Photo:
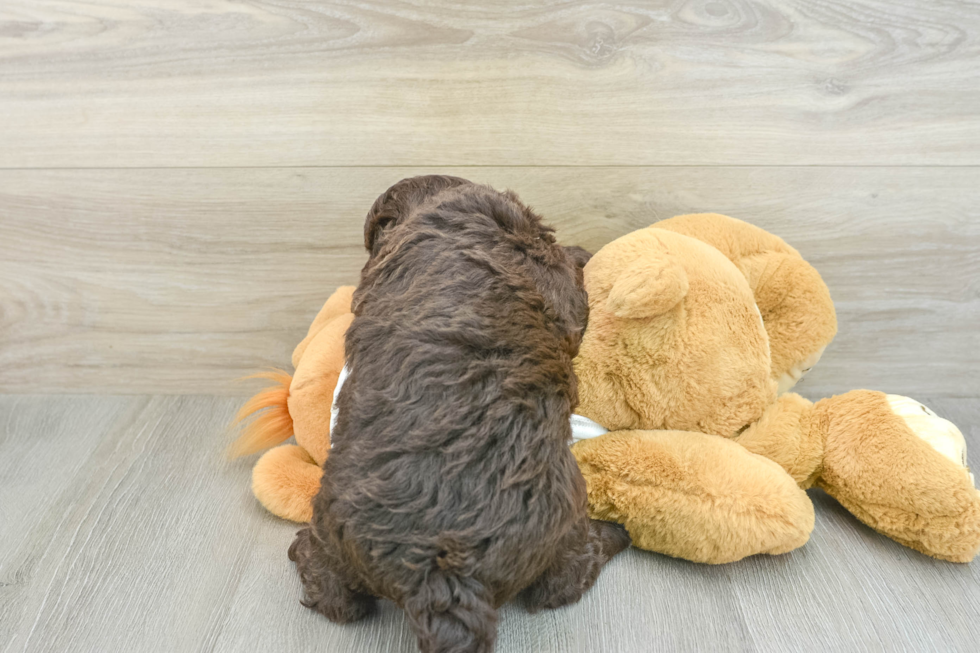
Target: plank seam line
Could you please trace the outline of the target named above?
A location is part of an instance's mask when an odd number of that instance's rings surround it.
[[[798,168],[881,169],[971,169],[980,168],[980,164],[595,164],[576,165],[564,164],[426,164],[330,165],[266,165],[244,166],[63,166],[41,167],[0,167],[0,172],[32,171],[36,172],[53,171],[103,171],[184,170],[256,170],[297,169],[397,169],[424,168],[463,168],[482,169],[505,168],[518,169],[645,169],[687,168],[718,168],[722,169],[779,168],[787,169]]]

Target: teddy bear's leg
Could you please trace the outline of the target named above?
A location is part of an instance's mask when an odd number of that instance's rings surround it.
[[[936,439],[942,441],[962,437],[956,429],[916,402],[878,392],[859,390],[818,402],[815,407],[827,429],[824,463],[818,484],[864,523],[902,544],[931,556],[955,562],[969,562],[980,549],[980,496],[965,465],[965,451],[957,452],[956,442],[930,443]]]
[[[376,599],[371,595],[351,589],[355,585],[350,578],[345,578],[340,557],[331,552],[329,543],[320,541],[315,535],[311,527],[306,527],[299,531],[288,551],[288,558],[295,563],[303,585],[305,597],[302,602],[304,606],[315,610],[336,623],[350,623],[361,619],[372,613],[376,605]]]
[[[630,546],[630,537],[621,525],[588,519],[583,513],[583,522],[576,528],[571,529],[558,546],[556,559],[542,575],[523,591],[524,602],[529,611],[536,612],[541,609],[553,609],[574,603],[594,584],[602,568],[610,559]]]
[[[655,223],[655,227],[672,231],[698,239],[718,249],[737,266],[751,287],[770,339],[773,379],[777,381],[780,393],[788,391],[817,360],[837,332],[836,314],[829,291],[819,274],[799,253],[780,238],[746,222],[722,215],[709,213],[681,215]]]
[[[836,313],[827,287],[817,271],[799,255],[773,252],[766,252],[738,259],[736,263],[752,289],[770,341],[772,377],[777,383],[779,394],[789,391],[817,362],[837,331]]]
[[[576,443],[572,448],[587,482],[590,517],[622,523],[638,547],[697,562],[726,563],[759,553],[777,554],[787,552],[806,544],[814,524],[813,504],[792,478],[775,462],[754,454],[729,439],[693,432],[666,431],[618,431]]]
[[[253,493],[262,505],[275,515],[296,522],[309,522],[312,517],[312,498],[319,492],[322,470],[303,448],[295,445],[284,445],[269,450],[257,461],[253,469]]]

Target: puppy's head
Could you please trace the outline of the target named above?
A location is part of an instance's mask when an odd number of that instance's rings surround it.
[[[524,257],[520,266],[530,273],[535,287],[552,310],[559,328],[566,333],[569,350],[575,355],[587,322],[588,304],[584,286],[582,269],[591,255],[580,247],[562,247],[556,241],[553,230],[512,191],[501,192],[457,177],[437,175],[427,175],[403,179],[391,187],[376,200],[367,215],[364,228],[365,246],[370,255],[354,303],[357,307],[371,279],[371,272],[383,269],[387,257],[412,239],[408,234],[433,233],[469,234],[476,238],[491,233],[497,233]]]

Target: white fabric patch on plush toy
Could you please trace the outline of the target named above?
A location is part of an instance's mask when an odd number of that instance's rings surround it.
[[[573,444],[582,440],[595,438],[609,432],[606,428],[594,421],[581,415],[573,414],[570,419],[572,430],[572,436]]]
[[[594,438],[609,432],[604,427],[590,419],[581,415],[573,414],[570,419],[572,430],[572,439],[574,443],[584,439]],[[335,388],[333,393],[331,409],[330,424],[330,432],[333,433],[337,421],[338,413],[338,399],[341,388],[349,374],[348,367],[345,365],[340,374]],[[333,446],[333,441],[331,438],[331,449]]]
[[[341,388],[349,374],[348,367],[345,365],[340,373],[333,393],[330,417],[330,433],[333,433],[338,417],[338,398]],[[331,449],[333,446],[333,440],[331,437]]]
[[[902,418],[912,431],[940,454],[967,470],[972,483],[976,485],[974,475],[968,471],[966,443],[963,435],[953,423],[940,417],[927,407],[914,399],[898,395],[887,395],[887,399],[893,412]]]

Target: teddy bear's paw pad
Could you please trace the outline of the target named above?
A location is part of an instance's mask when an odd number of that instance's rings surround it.
[[[886,395],[891,410],[904,421],[911,431],[944,457],[963,468],[969,475],[972,485],[976,485],[974,475],[969,472],[967,461],[967,449],[965,439],[960,430],[951,422],[941,417],[921,403],[908,397],[897,395]]]

